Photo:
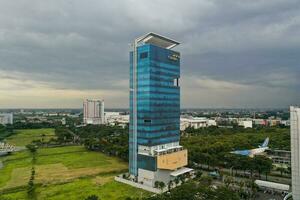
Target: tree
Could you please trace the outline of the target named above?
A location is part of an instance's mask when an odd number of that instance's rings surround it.
[[[27,188],[27,193],[29,198],[32,199],[36,199],[35,190],[34,180],[35,178],[35,169],[33,165],[31,171],[31,176],[28,183]]]
[[[239,189],[241,192],[244,186],[245,186],[245,182],[241,181],[238,182],[239,188]]]
[[[288,166],[287,171],[288,174],[291,174],[291,166]]]
[[[247,167],[250,172],[250,176],[253,177],[253,172],[255,169],[255,164],[253,160],[253,158],[248,157],[248,162]]]
[[[210,167],[211,159],[211,155],[207,153],[203,153],[202,156],[203,154],[203,158],[204,160],[206,165],[207,165],[209,171]]]
[[[201,172],[203,171],[197,170],[195,174],[195,176],[196,180],[200,180],[202,176],[203,173]]]
[[[159,195],[152,196],[144,199],[142,200],[194,200],[202,199],[217,200],[239,200],[239,199],[236,193],[231,190],[224,187],[220,187],[215,189],[204,184],[191,181],[188,182],[183,184],[177,187],[172,189],[170,192],[161,194]]]
[[[254,180],[247,180],[245,183],[247,188],[251,189],[250,190],[250,196],[253,197],[254,197],[259,188],[258,187],[255,183]]]
[[[241,156],[239,160],[240,162],[240,169],[244,171],[244,175],[246,174],[246,170],[249,170],[250,166],[249,168],[249,162],[250,164],[252,160],[250,160],[252,159],[246,156],[242,156],[242,158]]]
[[[180,183],[181,181],[181,184],[185,182],[186,178],[184,175],[180,175],[179,177]]]
[[[84,145],[87,149],[92,150],[96,149],[94,148],[100,143],[95,139],[97,138],[90,137],[84,140]]]
[[[168,190],[170,191],[172,188],[174,182],[171,180],[170,180],[168,184]]]
[[[278,167],[277,169],[281,174],[282,177],[284,175],[282,174],[286,172],[286,168],[282,167]]]
[[[28,183],[27,190],[28,197],[31,199],[32,199],[36,198],[34,197],[35,195],[34,194],[34,190],[35,188],[34,183],[32,179],[30,179]]]
[[[230,176],[226,177],[225,176],[224,182],[226,187],[229,188],[230,186],[234,181],[232,177]]]
[[[220,187],[214,190],[214,189],[209,190],[209,193],[212,194],[210,198],[206,198],[210,200],[212,199],[213,200],[238,200],[240,199],[238,195],[236,195],[238,194],[229,189],[225,187]]]
[[[204,129],[196,129],[190,128],[185,131],[189,133],[189,137],[182,137],[181,142],[185,148],[189,149],[189,163],[206,164],[208,168],[215,165],[222,167],[231,168],[233,165],[235,170],[241,169],[245,172],[247,170],[254,171],[253,166],[249,166],[250,162],[247,157],[242,158],[244,162],[248,159],[248,167],[246,170],[247,163],[239,163],[239,157],[236,155],[224,152],[230,152],[236,150],[248,149],[252,149],[256,147],[263,139],[267,137],[271,137],[272,142],[271,140],[270,144],[272,148],[277,148],[286,150],[290,150],[290,137],[288,128],[273,128],[265,127],[249,129],[236,128],[230,129],[214,127],[209,127]]]
[[[174,180],[176,187],[178,185],[180,181],[179,177],[176,177]]]
[[[159,189],[162,190],[166,187],[164,186],[166,186],[164,182],[159,182]]]
[[[163,190],[165,186],[166,186],[164,182],[159,181],[155,181],[154,186],[154,187],[159,189],[162,190]]]
[[[42,144],[45,140],[46,135],[44,133],[43,132],[42,136],[42,140],[41,138]]]
[[[84,200],[99,200],[101,199],[97,196],[95,195],[91,195],[89,196]]]
[[[101,126],[92,125],[88,125],[83,127],[65,127],[56,129],[56,134],[62,136],[66,134],[64,133],[70,134],[70,143],[74,140],[71,138],[76,138],[89,150],[95,151],[99,151],[108,155],[112,156],[116,156],[126,161],[128,161],[129,150],[128,145],[129,136],[128,134],[129,130],[128,126],[124,128],[116,126],[100,125]]]
[[[200,182],[205,185],[211,185],[212,181],[213,183],[213,178],[210,176],[203,176],[202,178],[201,176]]]
[[[38,146],[37,146],[34,144],[30,144],[26,145],[26,147],[33,155],[37,150]]]
[[[57,140],[59,143],[63,143],[72,142],[73,140],[73,136],[68,128],[64,127],[57,127],[55,130],[55,135],[57,136]]]
[[[161,199],[179,200],[189,200],[193,199],[193,195],[194,197],[197,192],[197,188],[199,188],[193,183],[188,183],[184,184],[171,190],[170,194],[169,195],[164,193],[164,194],[158,196],[162,197]]]
[[[155,181],[154,186],[155,188],[159,188],[159,181]]]
[[[267,158],[268,157],[258,155],[254,157],[254,163],[255,167],[259,174],[260,177],[261,173],[265,173],[266,177],[266,181],[267,180],[267,176],[270,172],[272,168],[272,163],[271,159]]]

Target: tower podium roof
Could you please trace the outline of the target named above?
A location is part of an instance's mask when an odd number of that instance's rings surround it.
[[[146,44],[153,44],[153,45],[168,49],[171,49],[180,44],[180,43],[176,41],[161,35],[151,32],[147,34],[138,38],[138,42],[142,42]]]

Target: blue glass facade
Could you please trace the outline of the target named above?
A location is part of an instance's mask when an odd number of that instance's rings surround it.
[[[139,155],[138,158],[134,158],[133,153],[135,151],[133,143],[136,141],[137,145],[152,146],[174,142],[178,142],[180,137],[180,89],[179,85],[180,69],[180,56],[178,52],[152,45],[153,44],[144,44],[144,45],[137,47],[137,61],[136,76],[132,75],[134,71],[133,66],[133,52],[130,53],[130,116],[129,139],[129,170],[131,174],[137,175],[137,168],[155,170],[155,159],[151,158],[146,158]],[[136,105],[136,131],[137,135],[135,140],[133,132],[134,129],[133,106]],[[136,102],[134,99],[134,88],[136,88]],[[138,159],[134,163],[133,159]],[[137,80],[133,80],[135,76]],[[136,82],[136,87],[133,86]]]

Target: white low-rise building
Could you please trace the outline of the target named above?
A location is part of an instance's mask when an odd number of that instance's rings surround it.
[[[191,118],[180,118],[180,130],[182,131],[189,127],[195,128],[195,129],[207,127],[212,126],[216,126],[217,124],[215,120],[204,118],[194,117],[196,118],[189,117]]]
[[[129,115],[124,115],[118,112],[105,112],[105,114],[106,124],[111,125],[118,125],[124,127],[129,124]]]
[[[216,120],[208,119],[207,123],[209,127],[210,126],[217,126],[217,124]]]
[[[268,126],[276,126],[280,124],[281,120],[279,119],[268,119],[267,122]]]
[[[290,120],[282,120],[281,119],[280,124],[286,126],[290,126]]]
[[[250,120],[246,120],[248,121],[240,121],[239,120],[238,125],[243,127],[246,128],[252,128],[253,126],[253,122]]]

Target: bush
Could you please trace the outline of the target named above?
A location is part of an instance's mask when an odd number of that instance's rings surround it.
[[[97,196],[95,195],[91,195],[89,196],[84,200],[99,200],[101,199]]]

